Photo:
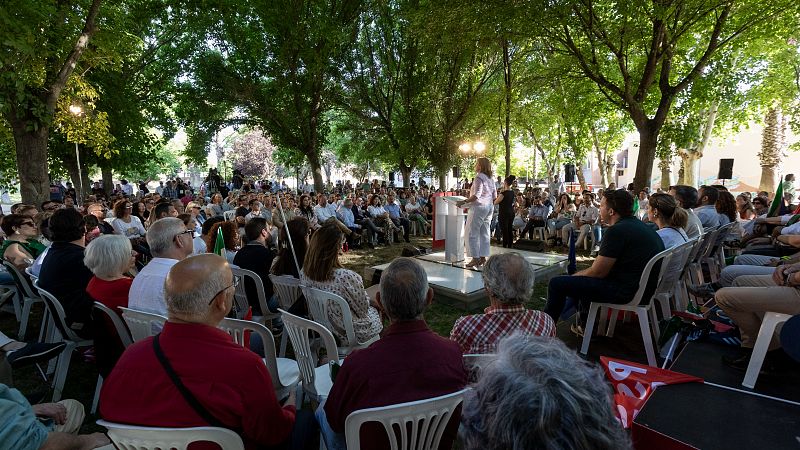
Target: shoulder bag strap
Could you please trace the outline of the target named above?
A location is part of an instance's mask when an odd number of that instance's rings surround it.
[[[231,427],[224,424],[209,412],[186,387],[172,367],[163,352],[159,343],[159,338],[160,334],[156,334],[153,340],[153,347],[157,358],[175,386],[187,402],[198,415],[210,425],[216,427],[231,429]]]

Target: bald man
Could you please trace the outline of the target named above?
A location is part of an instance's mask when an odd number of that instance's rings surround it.
[[[100,404],[102,417],[113,422],[162,427],[219,426],[238,431],[247,448],[285,445],[291,441],[290,448],[303,448],[303,438],[316,434],[311,428],[313,421],[311,414],[296,415],[293,391],[282,407],[276,397],[270,376],[263,361],[254,353],[233,342],[232,338],[217,327],[231,310],[235,288],[230,267],[225,259],[215,254],[201,254],[175,263],[166,278],[164,288],[168,319],[161,334],[135,343],[126,350],[104,384]],[[176,381],[171,379],[162,360],[166,361],[181,382],[207,413],[205,419],[190,404],[176,387]]]

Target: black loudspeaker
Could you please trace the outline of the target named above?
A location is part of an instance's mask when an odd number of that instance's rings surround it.
[[[532,240],[520,238],[513,244],[513,248],[526,251],[539,252],[545,252],[545,242],[537,239]]]
[[[452,172],[454,178],[460,178],[460,167],[458,166],[453,166]]]
[[[565,164],[564,166],[565,176],[564,181],[570,183],[575,182],[576,173],[574,164]]]
[[[733,169],[734,159],[720,159],[719,164],[718,179],[728,180],[732,179],[732,173]]]
[[[394,182],[395,180],[395,172],[393,171],[391,172],[389,172],[389,180],[390,182]]]

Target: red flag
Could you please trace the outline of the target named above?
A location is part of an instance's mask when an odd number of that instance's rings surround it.
[[[606,375],[614,388],[614,399],[616,407],[615,413],[624,428],[629,428],[634,418],[654,389],[661,385],[695,382],[704,382],[701,378],[637,363],[601,356],[600,361]]]

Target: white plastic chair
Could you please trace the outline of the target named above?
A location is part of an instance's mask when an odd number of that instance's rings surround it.
[[[739,222],[732,222],[718,228],[715,232],[714,238],[701,262],[708,267],[710,282],[714,282],[719,280],[721,271],[724,266],[724,242],[730,235],[732,229]]]
[[[352,315],[349,305],[345,299],[340,296],[333,293],[310,287],[301,286],[307,302],[308,308],[312,318],[334,333],[335,329],[329,319],[331,309],[338,307],[342,313],[344,329],[344,336],[346,344],[338,347],[340,356],[345,356],[355,349],[365,347],[379,339],[378,335],[368,341],[363,343],[358,342],[354,331]]]
[[[345,422],[345,436],[348,450],[361,450],[360,429],[363,424],[369,422],[378,422],[384,426],[392,449],[417,450],[432,450],[438,448],[443,434],[455,411],[463,401],[466,389],[457,392],[434,398],[381,407],[371,408],[355,411],[348,415]]]
[[[678,305],[677,294],[678,287],[681,285],[681,280],[684,270],[688,263],[692,252],[697,245],[697,238],[672,248],[673,253],[671,257],[666,271],[663,272],[653,297],[653,301],[656,301],[660,305],[663,318],[667,319],[671,317],[671,311],[673,304],[670,300],[675,299],[674,305]]]
[[[273,320],[280,318],[280,313],[272,313],[269,309],[263,283],[259,275],[252,271],[236,267],[231,267],[234,277],[239,279],[234,295],[237,304],[251,304],[250,299],[247,298],[247,293],[246,284],[252,283],[255,287],[258,303],[262,312],[260,316],[253,316],[253,320],[266,326],[268,322],[271,326]],[[281,336],[281,357],[285,356],[286,340],[285,336]],[[248,278],[251,283],[246,283]]]
[[[683,271],[679,280],[675,287],[675,308],[679,311],[685,311],[689,303],[689,294],[686,286],[693,281],[692,273],[694,269],[693,265],[706,244],[705,243],[706,235],[700,235],[692,241],[694,245],[690,251],[684,265]]]
[[[792,315],[773,312],[768,312],[764,315],[756,342],[751,355],[742,385],[753,390],[756,382],[771,341],[778,325],[784,323],[792,317]]]
[[[191,443],[203,441],[213,442],[219,445],[223,450],[245,450],[241,437],[234,432],[225,428],[211,427],[171,428],[147,427],[115,423],[99,420],[97,424],[104,427],[108,430],[107,435],[116,447],[122,450],[186,450]]]
[[[60,302],[51,294],[42,288],[35,286],[44,302],[45,306],[50,313],[54,326],[54,330],[66,344],[66,346],[59,356],[56,365],[56,374],[53,381],[53,397],[52,401],[56,402],[60,400],[68,371],[72,353],[77,347],[87,347],[93,345],[93,340],[79,337],[72,329],[67,326],[65,312]]]
[[[96,300],[93,307],[100,314],[96,318],[104,317],[106,319],[111,321],[120,340],[120,341],[125,349],[132,344],[133,340],[128,330],[123,321],[116,312]],[[102,375],[98,375],[95,392],[91,408],[92,415],[96,412],[99,400],[99,394],[104,380]]]
[[[133,341],[137,342],[158,333],[168,318],[158,314],[135,310],[129,308],[121,307],[123,318],[130,332]]]
[[[628,303],[620,304],[593,302],[591,304],[581,348],[581,354],[587,354],[598,312],[602,308],[598,333],[604,332],[606,318],[610,309],[612,318],[605,335],[613,336],[617,315],[614,311],[628,311],[636,313],[638,318],[649,366],[657,366],[651,331],[651,325],[653,335],[658,339],[659,332],[652,300],[648,304],[643,304],[645,291],[652,271],[655,265],[660,262],[658,281],[662,278],[669,265],[675,249],[680,247],[675,247],[663,251],[654,256],[646,265],[640,277],[638,290]]]
[[[289,313],[283,309],[279,309],[283,315],[285,330],[291,340],[300,374],[303,390],[313,401],[319,402],[328,396],[333,383],[330,376],[330,362],[340,363],[335,340],[331,332],[321,324]],[[311,331],[319,336],[318,340],[321,341],[321,347],[326,351],[329,363],[318,365],[319,359],[318,352],[312,342],[310,335]],[[298,405],[302,405],[302,399],[298,397]]]
[[[230,221],[234,220],[236,212],[235,210],[230,210],[228,211],[224,211],[223,214],[223,219],[226,221]]]
[[[269,277],[272,283],[275,295],[277,296],[278,302],[281,308],[288,311],[300,297],[302,293],[300,286],[300,280],[289,275],[270,275]],[[284,334],[281,340],[280,356],[284,356],[285,354],[287,341]]]
[[[18,268],[8,261],[4,260],[1,262],[11,275],[14,280],[19,301],[13,301],[14,312],[20,325],[18,337],[21,341],[24,341],[30,314],[33,304],[42,302],[42,298],[35,290],[28,278],[20,272]],[[44,335],[40,335],[40,340],[44,339]],[[47,324],[44,319],[42,325]]]
[[[264,361],[270,374],[277,398],[281,399],[287,396],[290,390],[298,384],[300,377],[298,363],[291,359],[276,357],[274,338],[271,332],[263,324],[253,321],[225,318],[217,327],[231,335],[237,344],[244,346],[245,342],[244,336],[247,331],[257,334],[261,337],[264,353]]]

